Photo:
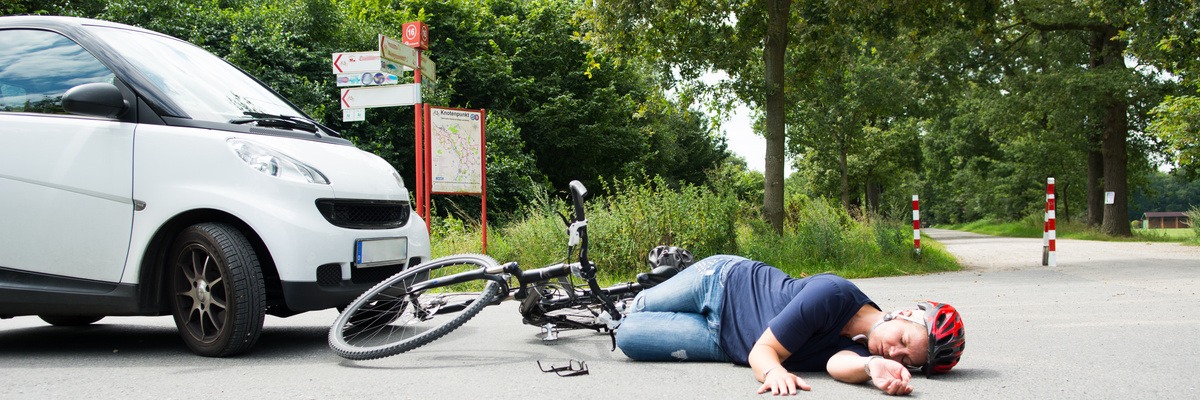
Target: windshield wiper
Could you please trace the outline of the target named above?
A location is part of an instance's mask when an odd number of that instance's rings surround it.
[[[239,118],[228,121],[234,124],[243,124],[253,122],[259,126],[296,129],[319,134],[322,129],[333,136],[337,136],[332,130],[310,119],[296,116],[265,114],[266,113],[244,112],[249,118]]]

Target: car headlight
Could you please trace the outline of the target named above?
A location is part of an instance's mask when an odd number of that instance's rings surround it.
[[[227,142],[235,154],[243,161],[252,168],[269,175],[296,182],[306,183],[329,184],[328,179],[318,170],[306,164],[270,148],[243,139],[229,139]]]

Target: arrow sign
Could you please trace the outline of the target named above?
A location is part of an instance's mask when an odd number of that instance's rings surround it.
[[[364,52],[353,52],[331,53],[332,65],[332,73],[338,74],[372,72],[377,72],[381,70],[380,55],[378,51],[368,51]]]
[[[421,54],[420,57],[421,60],[420,69],[422,75],[422,79],[428,79],[431,81],[436,81],[436,64],[429,58],[425,54]]]
[[[399,40],[389,38],[383,35],[379,35],[379,52],[383,60],[388,61],[415,69],[418,65],[418,54],[417,50],[405,45]]]
[[[394,106],[406,106],[421,103],[421,92],[419,84],[406,84],[402,85],[349,88],[341,89],[341,109],[387,107]]]

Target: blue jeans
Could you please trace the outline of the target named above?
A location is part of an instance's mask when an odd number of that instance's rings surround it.
[[[671,360],[708,361],[730,361],[720,346],[721,310],[725,281],[730,265],[746,258],[722,255],[709,257],[699,261],[663,283],[642,292],[635,297],[631,313],[624,318],[616,333],[617,346],[629,357],[636,360],[659,361]]]

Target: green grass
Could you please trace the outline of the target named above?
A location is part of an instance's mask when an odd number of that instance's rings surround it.
[[[1105,241],[1136,242],[1178,242],[1188,244],[1200,244],[1200,240],[1197,236],[1196,231],[1191,229],[1132,229],[1132,237],[1123,237],[1107,235],[1101,232],[1096,228],[1090,228],[1083,224],[1076,222],[1065,223],[1056,220],[1056,237],[1062,239],[1071,239]],[[1042,217],[1038,215],[1033,215],[1018,221],[1001,221],[986,219],[963,224],[939,224],[937,228],[960,230],[990,235],[1012,237],[1040,238],[1043,234],[1043,224]]]
[[[741,204],[734,196],[693,187],[670,189],[656,181],[643,184],[615,184],[610,197],[588,199],[589,258],[600,267],[602,282],[614,283],[632,280],[637,273],[647,271],[646,253],[656,245],[675,245],[689,249],[699,258],[717,254],[734,254],[769,263],[796,277],[828,272],[851,278],[906,275],[958,270],[958,263],[940,245],[930,240],[923,241],[921,257],[914,257],[911,226],[901,221],[862,220],[853,218],[831,201],[794,196],[787,201],[788,221],[783,235],[776,234],[758,217],[756,205]],[[501,262],[516,261],[526,270],[565,261],[567,233],[556,211],[566,212],[568,205],[557,200],[543,199],[524,210],[504,226],[489,228],[488,254]],[[436,218],[432,223],[433,257],[481,252],[479,224],[448,218]]]

